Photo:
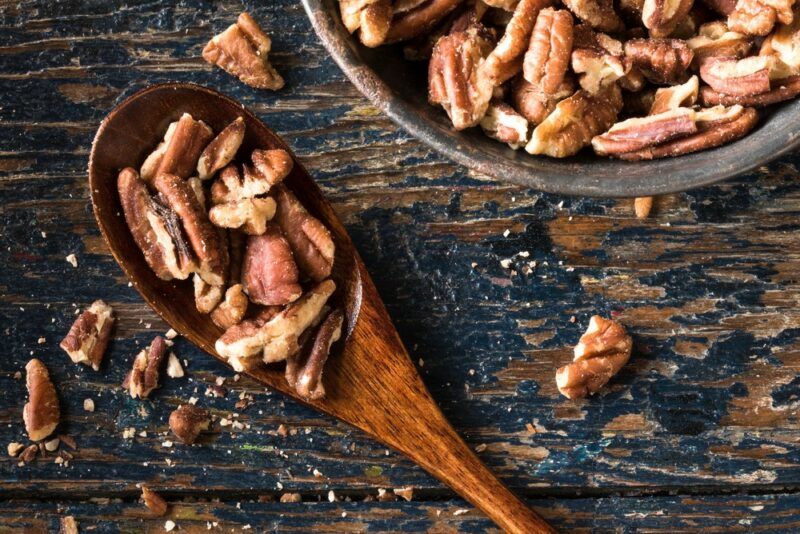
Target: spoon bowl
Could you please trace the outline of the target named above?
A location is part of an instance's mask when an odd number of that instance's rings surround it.
[[[350,424],[405,455],[485,512],[490,518],[509,533],[553,532],[552,528],[515,496],[487,469],[450,426],[422,382],[395,329],[371,279],[348,234],[317,185],[282,140],[241,104],[215,91],[194,84],[176,83],[149,86],[116,106],[102,122],[93,142],[89,163],[89,181],[95,217],[112,254],[143,298],[173,329],[218,360],[228,362],[215,351],[214,344],[223,331],[195,308],[191,281],[161,281],[149,267],[133,239],[123,215],[116,186],[117,175],[124,166],[138,167],[150,151],[158,144],[169,123],[185,112],[205,122],[217,133],[238,116],[245,118],[246,132],[240,152],[248,155],[255,148],[270,149],[281,148],[291,153],[295,166],[285,182],[306,208],[330,230],[337,250],[331,277],[338,285],[333,301],[344,308],[346,325],[342,341],[335,345],[323,374],[327,397],[309,402],[286,384],[282,366],[261,365],[245,373],[257,381],[319,411]]]

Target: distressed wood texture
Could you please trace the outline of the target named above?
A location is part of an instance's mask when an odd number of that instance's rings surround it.
[[[42,459],[24,468],[4,456],[0,461],[0,521],[17,521],[15,499],[44,500],[93,513],[81,500],[92,497],[135,499],[137,483],[150,482],[174,499],[218,498],[234,524],[245,518],[232,503],[286,490],[324,496],[329,488],[358,500],[382,487],[414,486],[415,502],[403,505],[353,502],[347,506],[362,527],[374,530],[488,528],[484,520],[469,514],[437,524],[435,510],[464,506],[447,500],[453,494],[408,462],[345,426],[241,379],[181,339],[173,350],[189,363],[185,379],[167,379],[148,401],[132,401],[119,387],[137,349],[166,328],[130,287],[106,249],[93,220],[85,176],[89,147],[98,123],[115,102],[152,82],[191,81],[215,88],[240,100],[287,140],[328,195],[351,234],[433,396],[456,428],[498,474],[560,526],[613,526],[728,528],[737,518],[791,529],[798,503],[793,495],[758,496],[759,492],[791,492],[800,486],[797,404],[800,393],[799,237],[800,188],[794,155],[723,185],[658,199],[650,220],[635,220],[632,202],[558,197],[494,182],[448,162],[397,128],[354,91],[319,45],[299,4],[291,0],[243,3],[273,36],[274,64],[286,76],[287,88],[276,93],[251,90],[198,57],[206,39],[233,21],[243,5],[190,0],[180,3],[0,2],[0,325],[5,343],[0,365],[0,444],[25,440],[20,416],[25,395],[24,382],[13,377],[33,354],[48,364],[63,402],[62,432],[74,436],[80,448],[67,468]],[[553,378],[593,313],[618,316],[635,337],[633,360],[602,395],[582,402],[570,402],[557,394]],[[119,316],[115,337],[100,372],[73,365],[58,346],[77,310],[98,297],[112,303]],[[221,418],[235,412],[249,426],[240,430],[217,426],[202,445],[163,447],[169,411],[193,395]],[[264,527],[333,523],[339,510],[335,505],[309,505],[311,518],[296,512],[307,508],[263,504],[257,511]],[[219,376],[227,377],[228,395],[221,399],[203,395]],[[126,503],[97,513],[134,518],[142,511]],[[35,504],[43,523],[57,516],[51,504]],[[234,406],[242,392],[253,396],[254,404],[243,410]],[[749,500],[780,503],[759,513]],[[95,412],[81,410],[87,397],[95,400]],[[751,496],[691,497],[741,492]],[[138,432],[132,440],[121,436],[130,426]],[[284,438],[276,433],[280,423],[291,431]],[[77,270],[63,259],[76,253]],[[722,511],[704,510],[708,499]],[[499,263],[510,257],[513,272]]]

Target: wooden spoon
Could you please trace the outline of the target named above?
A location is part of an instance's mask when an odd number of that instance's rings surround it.
[[[341,222],[311,177],[295,157],[294,169],[285,182],[303,204],[331,230],[337,248],[332,277],[338,286],[336,294],[346,311],[347,334],[343,343],[339,341],[327,365],[324,379],[328,396],[321,401],[307,402],[286,384],[282,366],[262,366],[247,373],[252,378],[326,414],[351,424],[405,455],[482,510],[505,531],[516,533],[555,532],[547,523],[520,500],[489,471],[449,425],[422,382],[395,329],[371,279]],[[89,164],[89,180],[95,216],[111,252],[143,298],[173,329],[222,362],[213,345],[222,332],[207,316],[196,312],[191,281],[162,281],[154,275],[134,242],[121,211],[116,184],[119,170],[129,165],[136,169],[161,139],[169,123],[185,112],[206,122],[216,133],[240,115],[246,120],[246,135],[240,153],[249,154],[254,148],[290,148],[240,103],[211,90],[191,84],[164,84],[146,88],[121,103],[102,121],[93,143]]]

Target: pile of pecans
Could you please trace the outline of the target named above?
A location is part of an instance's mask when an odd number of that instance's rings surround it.
[[[303,397],[314,400],[326,395],[321,376],[332,344],[341,336],[344,313],[327,305],[337,286],[329,277],[333,266],[335,247],[329,230],[306,209],[283,182],[293,169],[293,159],[284,149],[256,149],[236,162],[246,131],[242,116],[217,133],[201,120],[185,114],[169,125],[162,141],[144,161],[139,171],[127,167],[118,174],[118,191],[126,222],[149,267],[162,280],[193,280],[195,307],[225,331],[216,343],[216,349],[238,372],[259,364],[286,361],[286,380]],[[133,396],[145,397],[157,384],[157,371],[166,349],[158,339],[137,357],[125,386]]]
[[[369,47],[404,42],[406,59],[428,61],[428,97],[431,104],[443,106],[456,130],[480,125],[487,135],[517,149],[558,158],[572,156],[588,145],[599,155],[629,160],[644,160],[681,155],[718,146],[744,136],[758,123],[757,108],[794,98],[800,91],[800,17],[795,19],[794,0],[618,0],[563,0],[563,6],[549,0],[339,0],[343,23],[351,33],[358,31],[362,43]]]

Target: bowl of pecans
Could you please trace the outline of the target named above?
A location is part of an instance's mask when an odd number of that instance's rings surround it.
[[[355,86],[387,115],[413,135],[454,160],[484,175],[546,191],[565,194],[625,197],[671,193],[713,183],[753,169],[795,148],[800,142],[794,128],[800,109],[794,99],[800,92],[800,12],[792,10],[792,1],[765,3],[758,0],[661,1],[657,0],[563,0],[563,5],[544,0],[302,0],[319,38]]]

